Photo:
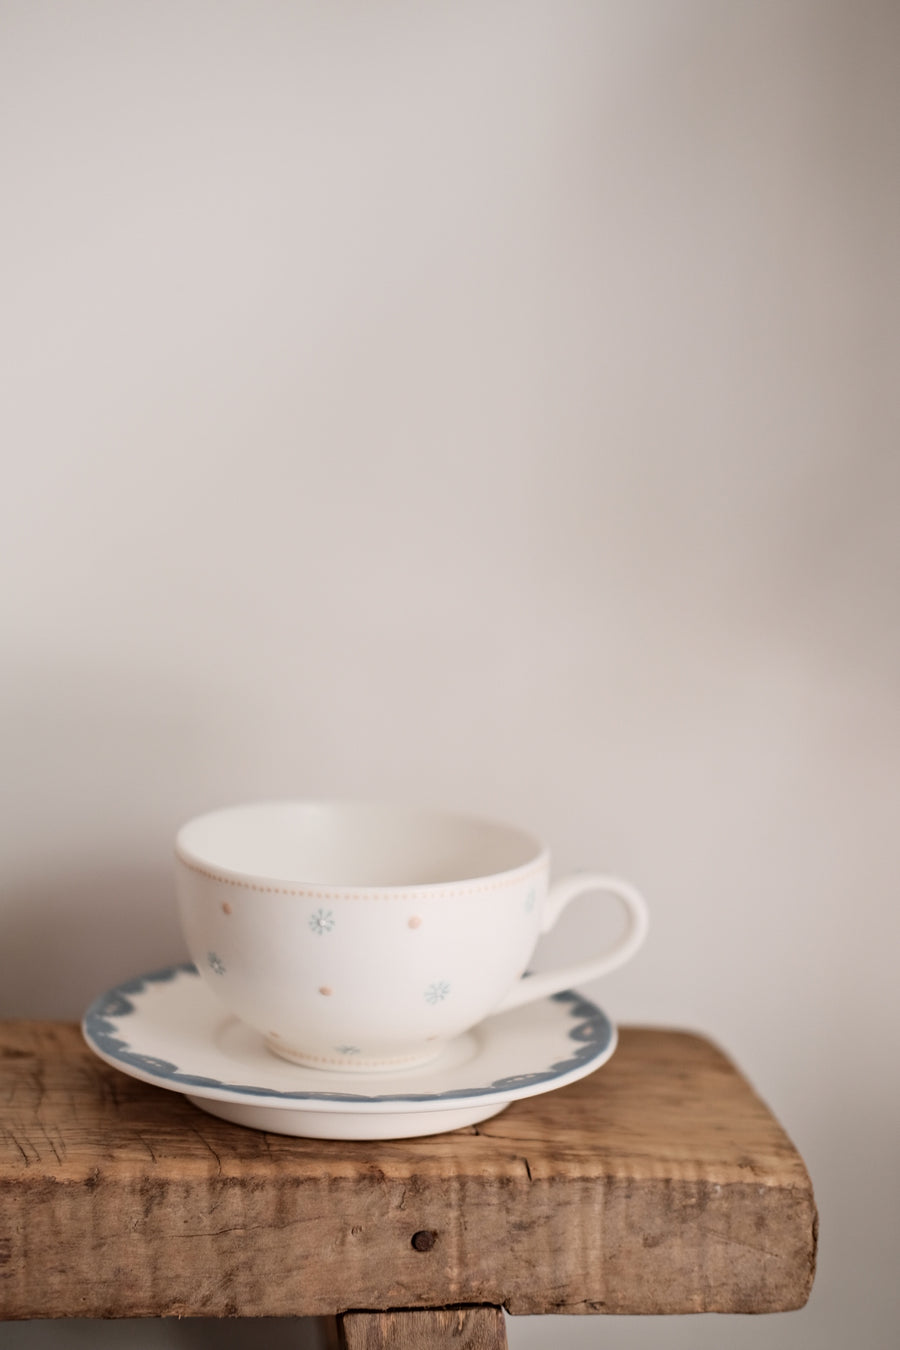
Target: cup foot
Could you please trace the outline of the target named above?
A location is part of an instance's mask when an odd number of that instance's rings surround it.
[[[332,1072],[342,1072],[350,1074],[399,1071],[429,1064],[439,1057],[444,1047],[443,1042],[420,1053],[401,1056],[371,1057],[364,1055],[356,1046],[336,1047],[332,1054],[315,1054],[289,1045],[279,1037],[269,1035],[264,1038],[266,1047],[280,1058],[304,1067]]]

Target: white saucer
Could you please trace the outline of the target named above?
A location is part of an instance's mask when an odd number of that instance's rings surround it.
[[[86,1012],[81,1028],[88,1044],[102,1060],[140,1080],[184,1093],[197,1107],[235,1123],[270,1132],[315,1138],[353,1140],[395,1139],[439,1133],[484,1121],[515,1100],[548,1092],[586,1076],[609,1059],[617,1046],[616,1028],[595,1004],[571,990],[491,1018],[451,1043],[438,1059],[415,1070],[351,1075],[301,1067],[277,1057],[266,1048],[262,1037],[225,1011],[191,965],[180,965],[133,979],[101,995]]]

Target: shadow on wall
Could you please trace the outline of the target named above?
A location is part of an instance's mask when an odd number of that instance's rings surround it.
[[[231,1350],[245,1350],[249,1345],[263,1346],[268,1350],[329,1350],[323,1323],[316,1318],[262,1318],[258,1319],[168,1318],[164,1319],[119,1319],[115,1320],[75,1319],[62,1322],[41,1320],[1,1324],[4,1350],[40,1350],[44,1346],[64,1347],[68,1350],[143,1350]]]
[[[257,720],[243,693],[223,678],[191,681],[182,671],[165,672],[146,663],[72,659],[39,661],[35,652],[6,671],[0,725],[6,771],[0,806],[4,826],[0,840],[0,1016],[76,1018],[96,995],[119,981],[187,957],[177,915],[172,854],[175,832],[182,821],[231,797],[252,796],[268,761],[255,736]],[[302,734],[297,735],[300,754],[306,749]]]
[[[131,976],[186,959],[186,950],[178,923],[171,869],[163,867],[142,871],[99,867],[95,869],[50,876],[39,874],[12,887],[4,902],[3,940],[0,946],[0,1017],[75,1018],[103,990]]]
[[[8,776],[4,785],[0,912],[0,1016],[76,1019],[93,998],[114,982],[180,957],[184,949],[178,926],[169,840],[166,783],[191,776],[184,747],[210,730],[200,719],[196,730],[185,721],[194,710],[187,691],[150,669],[96,660],[39,660],[36,650],[9,669],[0,719]]]

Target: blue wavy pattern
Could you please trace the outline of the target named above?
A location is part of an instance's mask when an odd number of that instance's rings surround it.
[[[409,1092],[379,1095],[337,1092],[288,1092],[183,1073],[175,1063],[138,1053],[122,1036],[119,1022],[136,1011],[131,998],[141,994],[148,985],[169,982],[184,974],[199,978],[195,965],[189,963],[174,966],[130,980],[100,996],[88,1009],[83,1020],[83,1031],[89,1043],[121,1064],[165,1078],[167,1083],[180,1089],[211,1087],[251,1096],[293,1101],[318,1100],[367,1103],[380,1102],[425,1102],[499,1093],[512,1088],[552,1081],[607,1050],[614,1034],[610,1022],[596,1005],[572,990],[552,995],[554,1001],[566,1004],[574,1023],[567,1034],[574,1046],[570,1057],[556,1062],[541,1072],[505,1077],[492,1082],[443,1092],[417,1093]]]

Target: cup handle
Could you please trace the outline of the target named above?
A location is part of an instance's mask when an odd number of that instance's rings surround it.
[[[634,956],[645,940],[648,927],[648,911],[643,897],[632,885],[617,878],[595,873],[583,872],[561,879],[551,887],[544,906],[540,932],[545,934],[555,925],[563,911],[576,897],[587,892],[614,896],[625,909],[628,921],[626,932],[616,945],[599,957],[554,970],[525,975],[516,982],[493,1011],[499,1013],[566,990],[616,969]]]

